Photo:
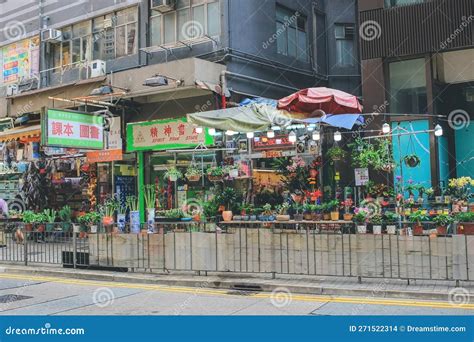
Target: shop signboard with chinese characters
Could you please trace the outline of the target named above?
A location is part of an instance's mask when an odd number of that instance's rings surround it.
[[[213,137],[209,134],[207,129],[203,129],[202,133],[198,133],[194,125],[188,123],[184,117],[179,119],[158,120],[147,122],[131,123],[127,124],[127,151],[165,150],[169,149],[190,148],[195,147],[201,144],[206,145],[213,145]]]
[[[368,168],[357,168],[354,170],[355,174],[355,182],[356,186],[362,186],[366,185],[369,181],[369,173]]]
[[[121,127],[121,117],[111,117],[106,119],[108,128],[105,132],[106,147],[104,150],[96,151],[91,151],[86,154],[87,159],[89,163],[119,161],[123,160],[122,146]]]
[[[295,147],[295,145],[289,141],[288,135],[277,135],[273,138],[269,138],[265,136],[257,137],[252,140],[252,151],[262,151],[276,149],[281,150],[286,149],[290,149]]]
[[[47,146],[73,148],[89,150],[100,150],[104,149],[104,118],[100,116],[94,115],[87,113],[56,109],[48,109],[45,113],[42,120],[42,132],[47,133],[42,135],[42,145]]]

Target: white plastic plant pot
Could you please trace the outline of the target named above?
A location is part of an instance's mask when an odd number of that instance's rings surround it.
[[[120,234],[121,233],[125,233],[126,221],[126,215],[124,214],[118,214],[117,217],[117,226]]]
[[[155,208],[147,208],[147,230],[148,234],[152,234],[156,231],[154,231],[155,223]]]
[[[91,233],[93,234],[97,233],[97,230],[98,226],[96,225],[91,225],[90,228]]]
[[[73,232],[75,233],[79,233],[80,231],[80,227],[82,227],[78,224],[73,224]]]
[[[376,235],[381,235],[382,233],[382,226],[380,225],[373,225],[373,234]]]
[[[229,176],[232,178],[236,178],[239,176],[239,172],[238,169],[231,169],[229,172]]]
[[[178,176],[176,175],[171,175],[170,174],[169,179],[171,182],[176,182],[178,178]]]
[[[396,225],[387,225],[387,234],[394,235],[396,234]]]
[[[367,226],[365,225],[357,225],[357,233],[360,234],[366,234],[367,230]]]
[[[133,234],[139,234],[140,232],[140,212],[138,211],[130,211],[130,232]]]

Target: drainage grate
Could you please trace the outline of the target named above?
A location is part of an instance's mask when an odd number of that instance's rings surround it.
[[[244,296],[250,296],[254,294],[256,292],[254,291],[239,291],[235,290],[237,291],[229,291],[225,294],[229,295]]]
[[[247,292],[259,292],[263,291],[262,287],[260,285],[246,284],[235,284],[231,286],[232,291],[233,290]]]
[[[32,296],[26,296],[11,294],[6,294],[8,295],[4,295],[0,296],[0,303],[10,303],[16,301],[33,298]]]

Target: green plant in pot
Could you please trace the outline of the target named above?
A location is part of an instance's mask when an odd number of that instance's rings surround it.
[[[383,218],[381,214],[375,214],[370,217],[370,222],[372,225],[373,234],[379,235],[382,234],[382,228]]]
[[[343,160],[346,156],[346,151],[341,148],[342,147],[336,146],[332,146],[334,147],[329,148],[326,154],[326,158],[330,160],[331,162]]]
[[[319,204],[315,204],[311,206],[312,217],[311,219],[315,221],[318,221],[322,220],[323,216],[322,211],[323,207],[324,206]]]
[[[340,214],[339,211],[339,201],[337,200],[332,200],[327,203],[327,210],[329,211],[331,220],[334,221],[340,220],[339,219]]]
[[[352,218],[353,222],[356,224],[357,228],[357,233],[362,233],[360,234],[366,233],[367,229],[366,225],[369,217],[370,212],[369,212],[368,208],[362,207],[358,208],[355,208],[353,217]]]
[[[225,174],[224,169],[220,166],[212,166],[208,168],[206,172],[208,178],[211,182],[215,182],[222,181],[223,179]]]
[[[36,214],[32,211],[31,210],[27,210],[23,212],[22,217],[22,222],[24,223],[26,232],[27,231],[32,231],[33,227],[33,224],[35,221]]]
[[[470,235],[474,235],[474,212],[460,212],[455,215],[455,221],[458,222],[458,228],[457,230],[458,234]]]
[[[46,231],[49,232],[53,231],[54,229],[55,223],[54,225],[57,215],[57,211],[53,209],[45,209],[43,212],[46,224]]]
[[[294,220],[297,221],[301,221],[304,219],[303,210],[304,212],[304,207],[302,204],[298,203],[294,203],[292,207],[292,208],[294,211]]]
[[[88,229],[92,233],[97,233],[97,226],[100,222],[102,218],[102,215],[97,212],[93,211],[81,216],[77,219],[79,224],[87,231]]]
[[[268,203],[267,203],[262,207],[263,211],[259,218],[263,221],[273,221],[274,219],[272,208],[272,205]]]
[[[63,232],[65,232],[69,231],[71,227],[72,217],[72,211],[70,206],[66,205],[59,210],[58,215],[59,219],[61,220],[61,224]]]
[[[225,210],[222,212],[223,220],[226,221],[231,221],[233,216],[232,207],[235,206],[238,198],[236,191],[232,188],[225,188],[221,195],[220,196],[221,201],[224,206]]]
[[[428,222],[429,218],[423,211],[419,210],[412,213],[408,216],[408,220],[412,223],[413,223],[413,235],[423,235],[423,227],[422,222],[427,220]]]
[[[420,158],[415,154],[409,154],[404,157],[404,161],[407,166],[413,168],[419,166],[421,162]]]
[[[446,235],[448,230],[448,226],[452,224],[454,222],[454,218],[451,215],[447,214],[439,214],[432,218],[432,220],[436,226],[438,236],[439,235]]]
[[[183,210],[179,208],[175,208],[177,209],[173,209],[167,210],[165,212],[165,217],[171,221],[179,221],[186,217],[186,216]]]
[[[202,170],[195,165],[191,164],[186,170],[185,175],[186,179],[190,182],[197,182],[201,179],[202,175]]]
[[[164,175],[164,178],[172,182],[176,182],[177,180],[182,178],[182,173],[176,167],[172,167],[168,169],[167,170]]]
[[[288,211],[290,207],[290,204],[287,202],[285,202],[278,206],[277,210],[278,214],[276,216],[276,220],[279,221],[289,221],[290,219],[290,215],[288,215]]]
[[[303,218],[308,221],[312,220],[312,212],[313,204],[307,203],[303,205]]]
[[[400,215],[394,212],[390,211],[385,211],[384,215],[383,216],[384,222],[386,223],[387,233],[392,235],[396,234],[397,226],[400,220]]]

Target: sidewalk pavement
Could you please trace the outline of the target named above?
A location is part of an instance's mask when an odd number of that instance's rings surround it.
[[[283,288],[293,293],[317,295],[347,296],[381,298],[401,298],[450,301],[459,291],[469,296],[469,303],[474,303],[474,282],[460,282],[458,289],[454,281],[424,280],[410,280],[362,278],[360,284],[357,278],[351,277],[334,277],[283,275],[277,274],[275,280],[268,274],[207,273],[209,275],[200,275],[189,273],[148,273],[118,272],[65,268],[58,266],[25,266],[10,264],[0,264],[0,272],[3,273],[30,276],[59,277],[88,280],[127,283],[164,285],[169,286],[228,289],[240,291],[261,291],[270,292]]]

